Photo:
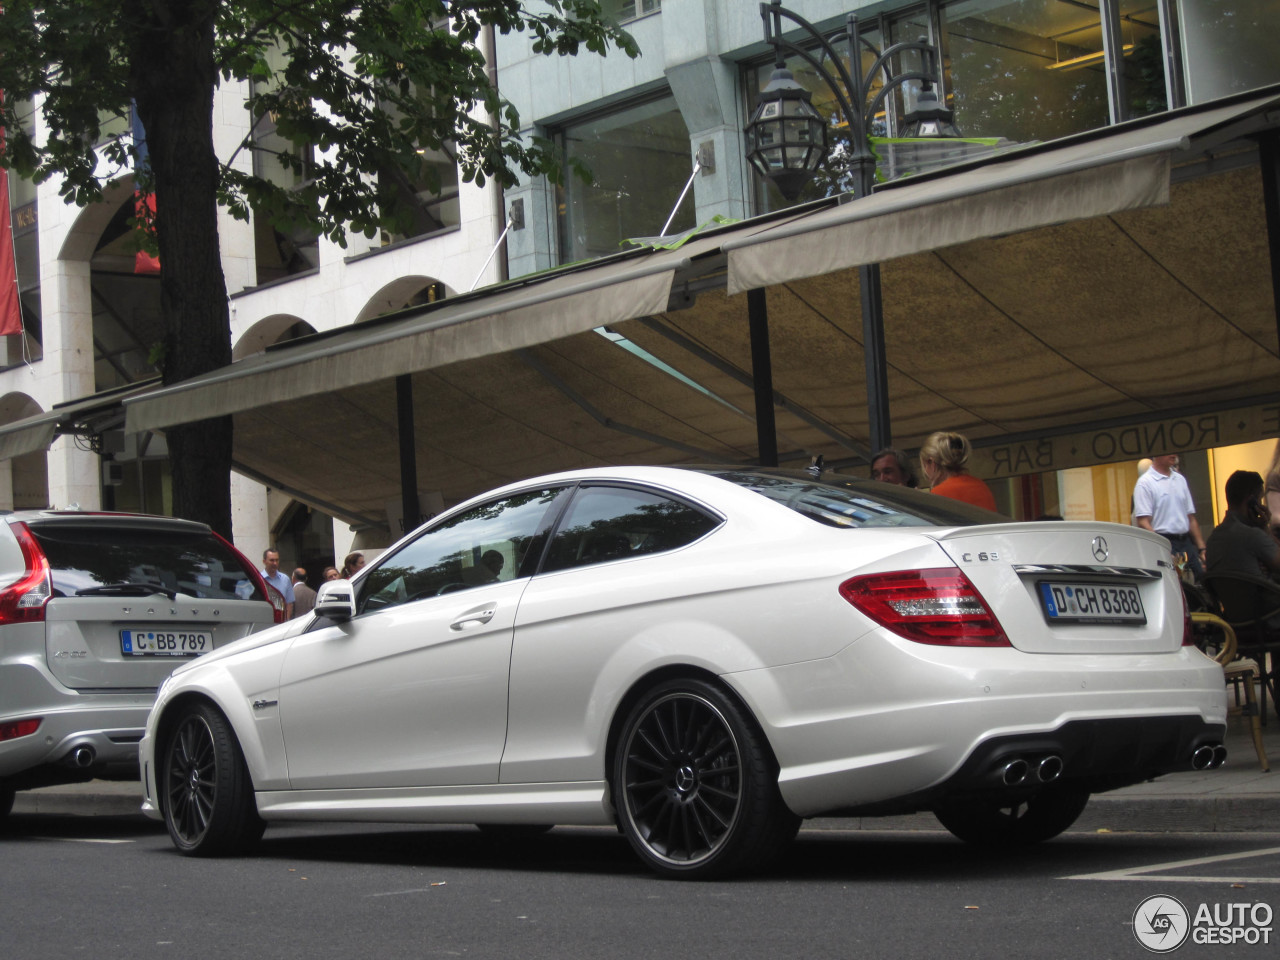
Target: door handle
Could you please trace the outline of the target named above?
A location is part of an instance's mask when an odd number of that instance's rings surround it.
[[[459,631],[487,623],[492,619],[496,612],[496,605],[490,605],[467,611],[452,622],[450,626],[452,630]]]

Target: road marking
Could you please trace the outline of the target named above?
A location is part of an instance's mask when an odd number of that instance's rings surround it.
[[[1170,882],[1201,883],[1241,883],[1280,884],[1280,876],[1267,877],[1211,876],[1151,876],[1160,872],[1207,864],[1222,863],[1279,854],[1280,846],[1266,849],[1169,862],[1140,867],[1067,876],[1058,879],[1127,881],[1158,879],[1162,883]]]
[[[47,841],[77,843],[116,844],[123,844],[136,842],[130,839],[105,839],[83,838],[51,837],[33,837],[33,839]]]

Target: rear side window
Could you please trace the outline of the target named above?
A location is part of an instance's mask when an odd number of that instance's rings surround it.
[[[611,486],[584,486],[578,490],[555,534],[543,570],[551,571],[666,551],[691,543],[717,527],[721,521],[689,505],[651,491]]]
[[[968,526],[1010,522],[1009,518],[951,499],[884,482],[827,475],[818,480],[801,471],[769,471],[708,468],[700,470],[753,491],[819,523],[839,528],[926,526]]]
[[[44,525],[33,523],[27,525],[50,563],[54,597],[125,595],[146,595],[149,585],[165,592],[203,598],[265,600],[254,576],[236,553],[210,532],[152,529],[97,523]]]

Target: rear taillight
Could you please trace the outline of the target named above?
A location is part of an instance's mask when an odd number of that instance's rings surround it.
[[[902,637],[919,643],[953,646],[1010,646],[1009,641],[997,619],[969,579],[957,568],[938,568],[866,575],[847,580],[839,588],[841,595],[865,615]]]
[[[18,542],[25,564],[25,571],[21,578],[0,591],[0,624],[43,621],[45,616],[45,606],[51,595],[50,570],[47,559],[25,523],[17,522],[10,526]]]
[[[43,719],[38,717],[0,723],[0,741],[6,741],[34,734],[38,729]]]

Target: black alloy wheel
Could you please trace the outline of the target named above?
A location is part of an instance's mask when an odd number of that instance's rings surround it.
[[[166,826],[177,849],[186,855],[209,856],[239,852],[261,837],[265,824],[257,814],[249,775],[233,731],[224,716],[209,705],[200,703],[184,707],[168,741],[162,761],[158,788],[162,796]]]
[[[1011,847],[1035,844],[1052,839],[1070,827],[1085,809],[1090,795],[1087,790],[1063,784],[1047,787],[1034,795],[1016,801],[1002,800],[969,801],[938,808],[934,813],[945,828],[961,840],[972,844],[990,847]]]
[[[660,684],[635,706],[625,722],[614,761],[613,794],[622,829],[639,856],[657,872],[673,878],[702,879],[757,869],[776,857],[797,832],[800,820],[785,807],[778,790],[776,764],[762,734],[744,711],[715,684],[689,678]]]

